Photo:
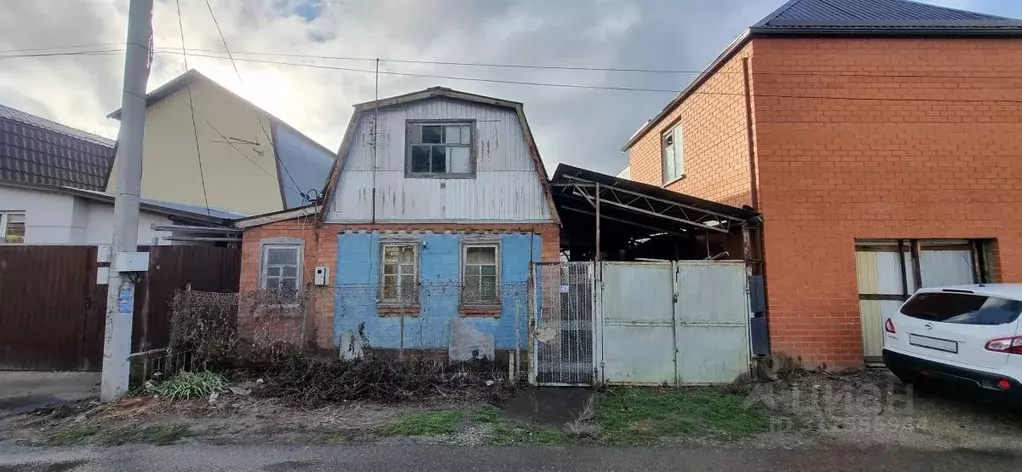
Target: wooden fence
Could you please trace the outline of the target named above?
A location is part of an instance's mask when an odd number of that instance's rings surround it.
[[[97,248],[93,246],[15,246],[0,246],[0,369],[29,370],[100,370],[102,362],[107,286],[97,284]],[[136,288],[131,350],[135,352],[168,346],[170,334],[171,304],[175,293],[190,284],[193,289],[218,292],[237,292],[240,272],[240,249],[198,246],[156,246],[139,250],[151,252],[149,271],[140,275]]]

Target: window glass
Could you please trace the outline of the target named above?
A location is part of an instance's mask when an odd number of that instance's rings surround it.
[[[417,303],[417,273],[416,244],[387,244],[382,247],[383,257],[383,274],[381,280],[381,301],[385,303],[412,304]]]
[[[455,125],[445,126],[445,136],[444,143],[461,143],[461,126]]]
[[[463,286],[462,299],[464,304],[475,304],[496,305],[500,304],[498,292],[499,278],[497,266],[498,262],[498,247],[494,245],[465,246],[463,269]]]
[[[446,152],[447,148],[442,146],[433,146],[431,149],[432,154],[431,159],[431,173],[447,173],[447,157]]]
[[[919,293],[914,296],[902,306],[901,313],[915,318],[946,323],[973,325],[1000,325],[1014,322],[1022,312],[1022,302],[1003,298],[964,293],[935,292],[931,293]]]
[[[426,173],[430,172],[430,151],[431,147],[427,146],[413,146],[412,148],[411,165],[413,173]]]
[[[662,155],[663,183],[668,183],[681,177],[684,173],[682,141],[682,128],[680,124],[663,136],[663,142]]]
[[[471,137],[472,129],[469,123],[455,123],[419,124],[409,124],[410,133],[406,159],[406,172],[408,176],[440,176],[470,176],[473,172]]]
[[[16,213],[0,213],[0,242],[12,244],[24,242],[25,230],[25,213],[20,212]]]
[[[461,146],[459,147],[448,147],[447,152],[449,156],[450,166],[450,172],[457,174],[466,174],[471,173],[472,169],[471,167],[470,148],[466,146]]]
[[[439,144],[443,142],[442,134],[443,128],[442,126],[431,126],[425,125],[421,127],[422,131],[422,143],[435,143]]]
[[[297,256],[297,248],[271,248],[267,250],[268,256],[268,261],[270,265],[287,264],[295,264]]]
[[[263,256],[263,289],[274,292],[272,296],[276,298],[276,304],[288,304],[297,303],[297,296],[300,286],[300,245],[288,245],[282,246],[274,245],[272,246],[265,246]]]

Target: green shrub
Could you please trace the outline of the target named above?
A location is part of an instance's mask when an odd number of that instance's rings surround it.
[[[205,398],[214,393],[221,393],[227,390],[228,382],[222,375],[208,371],[204,371],[199,373],[181,372],[166,380],[154,383],[147,383],[146,390],[150,393],[163,398],[174,399]]]

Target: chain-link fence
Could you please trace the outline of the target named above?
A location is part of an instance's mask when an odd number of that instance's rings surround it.
[[[533,370],[534,382],[541,385],[591,385],[594,377],[593,333],[594,265],[590,262],[535,263],[535,280],[536,308],[531,315],[535,317],[535,328],[533,332],[535,366]]]

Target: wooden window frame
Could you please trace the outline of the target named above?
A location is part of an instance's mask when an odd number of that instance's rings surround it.
[[[27,216],[25,211],[0,211],[0,244],[25,244],[25,236],[27,236]],[[10,224],[10,218],[17,215],[21,216],[23,229],[22,240],[18,242],[7,241],[8,232]]]
[[[459,312],[463,315],[474,315],[499,316],[502,308],[501,293],[502,268],[501,245],[499,241],[469,241],[463,242],[461,246],[460,263],[461,286]],[[495,299],[492,303],[488,301],[482,302],[466,302],[465,292],[467,285],[466,269],[469,267],[467,253],[470,248],[490,248],[494,249],[495,285]]]
[[[464,119],[454,119],[450,120],[406,120],[405,167],[405,178],[412,178],[470,179],[476,178],[477,162],[476,144],[477,134],[476,120]],[[442,173],[424,172],[412,172],[412,148],[417,145],[423,145],[453,147],[467,147],[469,151],[469,172],[463,173],[446,172]],[[468,144],[439,143],[427,144],[413,144],[413,131],[424,126],[467,126],[470,134]]]
[[[420,263],[421,259],[420,245],[419,241],[382,241],[379,246],[379,272],[378,311],[379,315],[392,314],[418,314],[419,310],[420,283],[421,271]],[[399,268],[403,264],[398,263],[397,283],[398,299],[388,299],[384,297],[386,278],[386,249],[394,247],[410,247],[413,251],[413,289],[415,293],[410,297],[412,301],[401,301],[401,295],[402,291],[400,281],[401,277],[405,276]]]

